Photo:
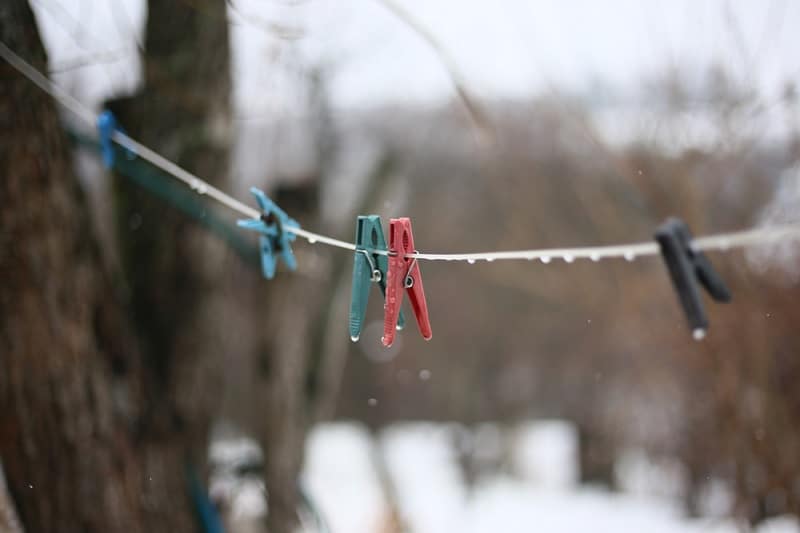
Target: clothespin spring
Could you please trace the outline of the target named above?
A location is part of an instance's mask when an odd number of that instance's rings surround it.
[[[362,248],[357,248],[356,252],[364,255],[370,267],[371,271],[371,281],[376,283],[382,281],[382,276],[381,272],[377,267],[375,263],[369,250]]]
[[[411,288],[414,284],[414,280],[411,274],[413,270],[417,263],[417,256],[415,255],[419,253],[417,250],[414,250],[414,256],[406,277],[404,283],[405,288]]]

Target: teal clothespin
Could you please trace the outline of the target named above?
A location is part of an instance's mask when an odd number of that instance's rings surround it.
[[[260,190],[254,187],[250,191],[255,197],[262,213],[259,219],[238,220],[237,226],[260,232],[260,248],[262,263],[262,274],[268,279],[274,278],[276,270],[278,257],[281,257],[290,270],[296,270],[297,266],[290,244],[296,238],[295,234],[284,230],[289,227],[300,227],[298,223],[292,219]]]
[[[379,216],[375,215],[358,216],[355,241],[356,245],[353,274],[351,301],[349,317],[349,326],[351,339],[354,343],[359,339],[366,311],[371,283],[377,283],[385,298],[386,288],[386,277],[388,266],[388,256],[373,253],[377,251],[386,251],[387,247]],[[398,322],[397,329],[402,329],[404,325],[404,318],[401,312]]]

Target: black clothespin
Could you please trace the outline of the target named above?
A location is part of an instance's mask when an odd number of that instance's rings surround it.
[[[691,242],[692,236],[686,224],[680,219],[670,218],[657,229],[655,236],[682,306],[686,315],[695,340],[704,339],[708,325],[708,321],[697,284],[698,280],[716,302],[730,302],[731,293],[703,253],[692,248]]]

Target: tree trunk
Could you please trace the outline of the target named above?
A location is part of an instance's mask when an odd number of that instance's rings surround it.
[[[239,350],[246,350],[251,335],[240,333],[250,325],[236,317],[240,306],[233,288],[243,268],[241,260],[218,239],[173,207],[122,178],[116,180],[116,197],[122,262],[137,332],[143,343],[146,364],[155,377],[146,390],[149,400],[147,417],[141,429],[143,440],[161,447],[162,458],[171,462],[170,468],[182,470],[187,459],[203,480],[209,425],[218,409],[225,360]],[[131,136],[152,147],[182,167],[221,188],[226,189],[228,168],[230,83],[228,30],[225,0],[206,0],[187,2],[149,0],[144,49],[144,85],[138,94],[109,102],[108,106]],[[233,223],[231,213],[220,213]]]
[[[3,282],[0,303],[0,449],[10,492],[27,533],[57,531],[170,531],[191,529],[191,514],[185,513],[183,471],[175,474],[153,462],[153,448],[142,446],[136,437],[141,420],[144,388],[149,379],[125,319],[124,311],[115,301],[91,231],[86,201],[72,172],[71,158],[53,101],[4,62],[0,66],[0,171],[0,196],[5,204],[0,214],[0,278]],[[33,16],[25,0],[9,0],[0,7],[0,39],[44,72],[46,59]]]

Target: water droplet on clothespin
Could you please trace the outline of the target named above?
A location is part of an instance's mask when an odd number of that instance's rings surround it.
[[[314,237],[308,237],[307,240],[310,244],[315,244],[317,241],[318,240]]]
[[[699,341],[703,340],[705,338],[706,334],[706,330],[702,328],[698,328],[693,330],[692,335],[694,340]]]
[[[355,336],[351,336],[350,338],[352,342],[357,342],[359,340],[360,336],[356,335]]]
[[[545,264],[546,264],[550,263],[551,259],[549,256],[541,256],[540,259],[541,262]]]
[[[570,263],[574,262],[575,257],[569,254],[565,254],[563,257],[564,261],[568,263]]]
[[[475,264],[475,259],[469,258],[471,259],[467,259],[467,263],[470,264]]]
[[[486,260],[487,262],[491,262],[495,261],[495,258],[491,257],[487,257]]]
[[[596,252],[593,252],[590,256],[590,260],[594,262],[599,262],[600,258],[600,254]]]
[[[200,183],[196,190],[198,194],[203,195],[207,193],[208,189],[207,185],[203,183]]]
[[[634,252],[632,251],[627,251],[624,253],[624,257],[626,261],[631,262],[635,260],[636,256]]]

